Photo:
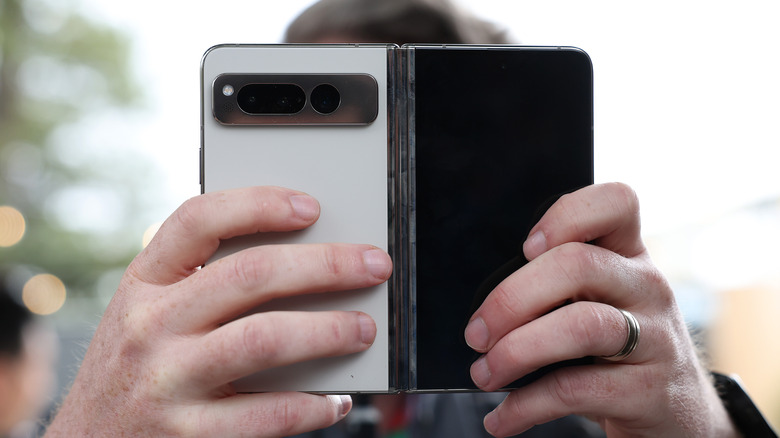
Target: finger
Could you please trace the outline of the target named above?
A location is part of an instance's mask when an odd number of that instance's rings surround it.
[[[633,257],[645,251],[640,235],[639,203],[635,192],[625,184],[611,183],[586,187],[573,193],[562,196],[543,216],[530,232],[529,237],[522,248],[527,259],[532,260],[548,250],[568,242],[592,242],[626,257]]]
[[[625,258],[599,247],[580,243],[567,243],[544,254],[508,277],[492,291],[473,315],[465,331],[465,338],[468,345],[478,352],[486,352],[500,339],[511,331],[564,304],[574,301],[605,302],[622,309],[631,310],[634,305],[648,301],[646,290],[668,290],[651,287],[665,282],[663,276],[638,261]],[[664,297],[664,303],[673,297]]]
[[[496,343],[497,344],[471,366],[471,378],[479,388],[485,391],[495,391],[544,366],[566,360],[590,356],[609,356],[621,350],[625,344],[627,333],[626,320],[616,308],[605,304],[589,302],[578,302],[561,308],[512,331]],[[640,358],[634,354],[631,359]]]
[[[195,269],[204,264],[217,248],[221,240],[237,236],[270,231],[288,231],[302,229],[315,222],[319,214],[319,205],[315,199],[301,192],[277,187],[252,187],[206,194],[190,199],[177,209],[160,228],[155,237],[131,266],[134,275],[144,281],[155,284],[171,284],[192,274]]]
[[[258,305],[278,297],[318,292],[350,290],[377,285],[387,280],[392,270],[392,261],[386,252],[370,245],[334,244],[301,244],[297,245],[270,245],[251,248],[223,258],[205,267],[194,275],[182,281],[175,286],[178,293],[170,293],[160,299],[165,303],[190,302],[185,318],[171,318],[168,322],[169,329],[182,333],[212,328],[238,316]]]
[[[344,355],[366,350],[374,341],[377,330],[374,321],[367,315],[361,312],[269,312],[253,314],[231,322],[208,334],[198,342],[197,346],[184,353],[186,363],[190,364],[181,376],[183,380],[192,383],[195,390],[205,387],[215,387],[262,370],[317,358]]]
[[[492,412],[485,417],[484,424],[487,431],[497,437],[514,436],[538,424],[542,424],[572,414],[601,418],[606,417],[627,419],[637,424],[643,416],[653,417],[654,407],[646,405],[650,399],[648,392],[656,387],[651,375],[645,372],[639,366],[608,364],[563,368],[555,371],[528,385],[514,391]],[[614,371],[617,366],[621,367],[621,372]]]
[[[352,402],[348,395],[319,395],[287,392],[287,393],[244,394],[224,398],[220,400],[188,409],[178,416],[176,436],[225,436],[248,437],[277,437],[295,435],[330,426],[340,420],[351,410]]]

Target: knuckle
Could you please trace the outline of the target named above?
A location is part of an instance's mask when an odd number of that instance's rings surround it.
[[[347,323],[345,314],[331,322],[330,327],[330,337],[339,344],[341,344],[346,335],[345,331],[345,327]]]
[[[336,246],[328,245],[322,247],[320,255],[320,263],[325,276],[332,279],[339,277],[345,272],[345,264],[342,255]]]
[[[555,205],[560,208],[566,210],[571,208],[572,204],[576,202],[577,196],[572,193],[565,193],[560,196]]]
[[[578,242],[569,242],[558,247],[557,255],[561,264],[566,266],[569,270],[573,267],[581,270],[585,270],[593,267],[594,262],[592,253],[586,245]]]
[[[508,284],[500,283],[491,294],[494,298],[493,299],[494,304],[500,313],[508,316],[510,320],[521,324],[527,322],[526,320],[521,321],[521,309],[524,307],[521,299],[521,294]],[[490,324],[490,318],[485,320],[485,324]]]
[[[566,329],[570,337],[575,341],[578,346],[586,351],[590,351],[604,344],[605,336],[617,330],[621,330],[622,326],[616,323],[615,318],[608,314],[608,309],[582,302],[571,304],[567,307],[566,324]]]
[[[567,219],[565,223],[569,225],[566,226],[573,228],[576,235],[579,228],[579,221],[577,220],[579,207],[578,195],[571,193],[566,193],[561,196],[551,209],[554,211],[555,216],[559,216]]]
[[[186,201],[174,211],[170,219],[175,227],[180,228],[185,235],[197,234],[200,230],[201,214],[204,208],[205,198],[202,196],[197,196]]]
[[[658,297],[662,302],[663,305],[671,305],[675,300],[673,291],[666,278],[659,270],[649,265],[644,271],[643,274],[644,279],[641,283],[642,290],[638,291],[641,297],[654,296]]]
[[[240,343],[241,354],[246,357],[257,358],[265,362],[272,362],[274,358],[280,354],[281,345],[278,338],[274,332],[274,324],[266,324],[262,330],[259,330],[255,324],[245,324],[242,329]]]
[[[638,214],[639,210],[639,201],[638,196],[634,190],[629,186],[623,183],[616,182],[607,184],[607,186],[614,200],[615,204],[621,206],[629,212]]]
[[[275,422],[277,422],[277,429],[281,436],[288,436],[294,431],[296,426],[302,419],[302,414],[297,405],[285,398],[278,398],[271,415]]]
[[[232,264],[228,271],[232,282],[239,286],[240,289],[245,291],[263,289],[267,283],[268,279],[272,277],[273,261],[266,253],[263,248],[257,248],[252,250],[239,252],[234,257],[230,258]]]
[[[570,374],[564,373],[553,373],[552,376],[550,387],[551,392],[554,399],[559,401],[568,408],[575,408],[579,403],[580,394],[582,394],[584,388],[579,384],[577,380],[572,378]]]
[[[575,242],[568,242],[554,249],[554,259],[561,274],[567,277],[575,284],[587,284],[586,280],[590,278],[591,274],[600,268],[599,263],[594,253],[593,248],[586,244]]]
[[[639,227],[640,222],[640,209],[638,196],[634,190],[625,184],[617,183],[613,183],[613,189],[610,194],[611,202],[615,211],[619,212],[619,216],[622,220],[624,226],[628,226]]]
[[[120,344],[130,348],[134,348],[147,342],[163,324],[166,318],[163,311],[160,306],[148,303],[140,303],[136,305],[127,306],[118,316],[119,324],[121,328],[121,335],[125,342]]]

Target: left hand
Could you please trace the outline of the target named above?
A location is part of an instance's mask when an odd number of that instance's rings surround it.
[[[327,427],[344,417],[353,405],[349,396],[323,395],[294,392],[238,393],[231,382],[258,371],[313,359],[358,353],[369,348],[376,337],[376,323],[367,315],[356,311],[262,312],[239,317],[258,305],[282,297],[356,289],[384,283],[391,274],[392,262],[385,252],[364,244],[297,244],[259,245],[227,256],[204,266],[223,240],[241,235],[302,230],[312,226],[320,216],[319,202],[302,192],[276,187],[250,187],[201,195],[187,201],[166,221],[150,244],[130,264],[94,335],[74,383],[59,412],[48,429],[46,437],[129,436],[235,436],[272,437],[287,436]]]
[[[697,354],[670,286],[653,264],[641,239],[638,202],[633,191],[623,184],[608,184],[588,187],[559,199],[530,232],[523,251],[530,262],[496,287],[473,316],[465,332],[470,347],[485,354],[472,365],[471,374],[478,387],[487,391],[497,390],[540,367],[564,360],[590,356],[597,357],[594,364],[561,368],[524,387],[513,391],[484,421],[486,429],[495,436],[507,436],[569,414],[585,415],[599,422],[610,437],[640,436],[736,436],[731,423]],[[635,315],[641,329],[638,346],[630,356],[617,362],[600,359],[620,351],[626,342],[627,322],[619,308]]]

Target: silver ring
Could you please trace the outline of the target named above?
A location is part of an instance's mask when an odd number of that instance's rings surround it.
[[[623,315],[627,323],[628,330],[624,346],[616,354],[608,356],[602,356],[602,358],[612,361],[620,361],[625,359],[632,354],[638,345],[640,334],[640,327],[636,318],[629,312],[622,309],[618,309]]]

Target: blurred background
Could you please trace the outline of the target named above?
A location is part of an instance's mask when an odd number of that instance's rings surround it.
[[[201,55],[212,45],[223,43],[265,43],[281,41],[286,25],[312,0],[188,2],[81,0],[4,0],[0,2],[0,259],[17,298],[57,331],[60,340],[59,387],[66,387],[75,373],[85,346],[125,267],[163,221],[184,200],[199,193],[199,71]],[[568,45],[583,48],[593,59],[595,79],[595,157],[597,182],[624,181],[636,189],[643,205],[643,233],[655,261],[671,280],[686,318],[703,343],[715,369],[740,374],[750,394],[777,429],[780,424],[780,345],[773,336],[780,330],[780,189],[780,58],[780,33],[776,25],[780,4],[775,1],[657,1],[652,3],[600,1],[461,0],[458,4],[506,28],[515,41],[529,45]]]

